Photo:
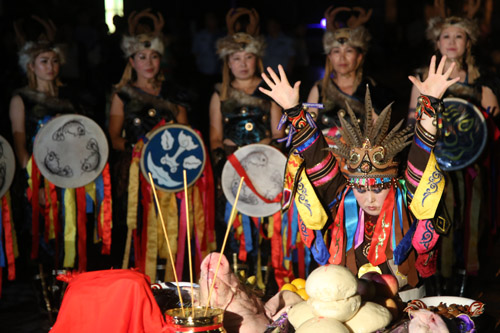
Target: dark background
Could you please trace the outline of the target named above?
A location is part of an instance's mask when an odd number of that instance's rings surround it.
[[[0,58],[3,65],[0,70],[0,108],[3,118],[7,120],[8,104],[13,90],[25,85],[25,79],[17,64],[17,47],[12,24],[14,20],[24,19],[27,33],[35,36],[40,27],[29,18],[32,14],[52,19],[57,27],[57,42],[70,45],[72,52],[67,56],[70,61],[61,70],[61,79],[89,96],[95,118],[101,125],[106,126],[106,113],[111,87],[119,81],[125,64],[119,45],[122,33],[109,34],[104,19],[104,0],[44,0],[20,0],[14,1],[0,0],[0,25],[1,47]],[[208,99],[212,91],[211,80],[206,80],[197,70],[191,48],[193,35],[203,27],[204,15],[210,11],[216,15],[221,34],[225,35],[225,16],[230,7],[256,8],[260,15],[261,33],[265,35],[267,20],[272,19],[280,22],[283,33],[296,40],[298,27],[307,27],[302,38],[306,45],[309,65],[305,67],[294,66],[287,72],[293,80],[302,80],[302,100],[306,99],[312,84],[321,77],[325,59],[321,41],[323,30],[310,26],[319,23],[325,9],[334,2],[317,0],[299,1],[237,1],[143,0],[124,0],[125,18],[131,11],[149,8],[162,13],[165,19],[163,31],[168,40],[167,51],[163,66],[168,78],[185,88],[191,106],[189,115],[192,125],[207,135],[208,113]],[[393,107],[393,114],[405,117],[411,86],[407,76],[417,68],[427,63],[434,48],[425,38],[426,15],[431,11],[433,1],[375,0],[335,0],[335,6],[360,6],[373,9],[372,17],[366,25],[372,34],[372,39],[365,63],[365,72],[381,84],[391,89],[396,101]],[[500,14],[498,2],[494,9],[492,26],[489,33],[484,33],[474,50],[479,63],[490,72],[496,72],[500,65],[499,54],[500,45],[498,35],[500,24],[494,18]],[[453,13],[459,13],[463,1],[447,1]],[[10,137],[10,124],[6,121],[1,124],[1,134]],[[482,17],[481,10],[477,16]]]

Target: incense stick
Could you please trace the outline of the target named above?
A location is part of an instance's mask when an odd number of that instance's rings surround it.
[[[166,241],[169,254],[173,270],[175,280],[177,287],[180,302],[183,315],[185,317],[185,313],[183,305],[183,301],[181,293],[180,286],[178,281],[177,274],[169,241],[167,232],[166,230],[164,221],[156,191],[154,183],[152,177],[152,175],[149,171],[148,174],[153,192],[157,209],[159,214],[164,235]]]
[[[226,231],[221,250],[218,262],[216,268],[211,287],[209,291],[208,299],[204,315],[205,316],[207,315],[209,304],[210,306],[210,301],[213,290],[215,284],[216,278],[221,261],[224,251],[228,236],[231,229],[232,223],[235,217],[236,212],[236,208],[242,185],[245,177],[241,177],[238,189],[233,206],[231,212]]]
[[[187,236],[188,249],[189,267],[190,274],[191,292],[192,314],[193,319],[194,317],[195,319],[194,300],[193,277],[192,265],[191,246],[190,226],[189,211],[189,205],[187,187],[187,180],[186,171],[184,168],[183,173],[184,184],[185,204],[186,214]]]

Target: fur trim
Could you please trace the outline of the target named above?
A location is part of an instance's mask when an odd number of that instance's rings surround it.
[[[245,105],[249,106],[258,107],[262,109],[266,109],[269,108],[269,100],[264,99],[253,95],[246,94],[245,92],[229,87],[228,90],[228,98],[222,102],[228,102],[233,101],[239,105]],[[215,86],[216,92],[220,94],[222,86],[219,82]]]
[[[152,105],[155,109],[162,110],[169,110],[173,113],[174,117],[177,117],[179,111],[176,105],[168,100],[142,92],[130,85],[126,85],[122,87],[116,92],[119,92],[125,94],[129,96],[130,100],[137,100],[142,102],[146,104]]]
[[[468,19],[454,16],[444,19],[438,16],[430,19],[426,33],[427,38],[434,43],[434,44],[437,49],[437,41],[443,29],[452,26],[460,28],[465,31],[472,42],[472,44],[476,44],[479,34],[479,29],[476,21]]]
[[[334,31],[326,31],[323,37],[323,45],[325,54],[329,54],[333,47],[337,47],[344,44],[360,49],[363,54],[366,54],[371,36],[369,32],[364,26],[359,26],[355,28],[344,28],[338,29]]]
[[[341,109],[345,109],[348,103],[357,117],[360,118],[365,115],[365,107],[363,103],[341,92],[333,83],[331,79],[330,79],[327,84],[325,97],[324,102],[325,110],[331,110],[337,108]],[[322,81],[317,81],[316,84],[320,93],[322,86]],[[322,109],[319,109],[320,114],[321,113]]]
[[[28,64],[34,61],[39,54],[46,52],[54,52],[58,55],[59,59],[61,65],[65,63],[65,58],[63,53],[61,49],[57,46],[52,43],[46,41],[42,41],[38,42],[28,41],[24,45],[18,53],[19,57],[18,63],[22,70],[27,74],[27,68]]]
[[[262,37],[254,37],[246,33],[238,33],[222,38],[217,41],[217,53],[221,59],[225,59],[227,56],[236,52],[243,51],[249,52],[261,57],[263,56],[265,48],[265,43]]]
[[[73,104],[67,99],[62,99],[58,97],[50,96],[42,92],[32,89],[28,87],[24,87],[16,90],[13,93],[14,96],[17,95],[23,96],[29,100],[33,101],[37,104],[46,106],[47,108],[59,110],[63,110],[74,109]]]
[[[122,42],[121,48],[125,55],[125,58],[128,58],[141,51],[147,49],[151,49],[157,52],[162,55],[164,54],[164,45],[160,36],[147,34],[142,34],[135,36],[124,36]]]

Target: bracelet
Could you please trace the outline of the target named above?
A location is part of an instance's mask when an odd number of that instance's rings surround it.
[[[432,124],[440,129],[443,127],[442,122],[442,112],[444,108],[444,105],[441,99],[435,98],[430,96],[422,95],[418,97],[418,104],[416,110],[415,116],[416,120],[421,120],[423,113],[429,117],[434,118]]]
[[[300,103],[295,106],[291,108],[285,109],[282,111],[288,115],[286,116],[293,118],[298,116],[303,109],[303,107],[301,103]]]

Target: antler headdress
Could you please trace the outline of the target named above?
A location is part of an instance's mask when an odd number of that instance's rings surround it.
[[[407,139],[413,135],[410,126],[400,131],[403,121],[402,119],[390,132],[389,128],[391,113],[391,105],[388,105],[380,114],[374,124],[372,116],[373,108],[369,90],[367,86],[365,101],[365,112],[366,118],[364,124],[364,131],[362,132],[355,115],[350,106],[346,102],[346,110],[350,118],[350,122],[344,119],[345,113],[341,112],[339,116],[341,125],[340,131],[342,140],[338,137],[333,137],[336,147],[330,148],[340,161],[344,175],[348,178],[352,184],[366,185],[366,179],[375,179],[380,180],[375,184],[381,184],[391,181],[398,176],[398,162],[394,160],[394,157],[407,146],[412,142]]]
[[[326,28],[327,30],[323,38],[324,53],[329,54],[332,48],[343,44],[347,44],[360,49],[362,53],[366,53],[368,47],[368,43],[371,38],[370,33],[362,26],[370,19],[373,10],[371,9],[367,12],[364,8],[358,7],[351,8],[345,7],[336,7],[330,6],[324,13],[327,23]],[[339,12],[358,12],[359,16],[351,15],[345,24],[340,24],[334,20]]]
[[[54,44],[56,29],[55,24],[50,19],[44,20],[35,15],[31,15],[33,19],[41,24],[44,29],[43,34],[42,32],[36,41],[26,41],[26,37],[23,32],[22,25],[22,21],[19,20],[14,23],[14,28],[16,35],[17,44],[20,46],[19,57],[19,64],[22,70],[26,73],[28,69],[28,64],[34,61],[39,54],[46,52],[55,52],[59,57],[59,62],[64,64],[64,56],[60,48]]]
[[[134,11],[130,14],[128,19],[129,31],[129,36],[123,36],[122,49],[127,58],[144,49],[151,49],[163,55],[164,51],[164,47],[161,36],[161,32],[164,24],[163,16],[158,12],[156,15],[150,12],[151,8],[147,8],[138,13]],[[139,20],[145,17],[149,18],[152,20],[154,27],[153,31],[139,24]]]
[[[217,52],[220,58],[224,59],[231,54],[240,51],[245,51],[260,56],[262,56],[264,52],[264,43],[261,37],[258,37],[259,31],[259,15],[255,9],[238,8],[229,10],[226,16],[226,20],[228,32],[228,36],[222,38],[217,41]],[[245,32],[242,32],[241,23],[237,20],[244,15],[249,15],[249,23],[246,27]]]
[[[477,24],[474,20],[474,17],[480,7],[481,1],[479,0],[470,0],[466,9],[464,17],[452,16],[447,17],[446,13],[447,13],[444,0],[435,0],[434,5],[440,15],[429,20],[428,27],[426,33],[428,39],[434,43],[437,49],[437,41],[439,38],[443,29],[452,26],[459,27],[465,31],[473,44],[475,44],[479,35],[479,29]]]

